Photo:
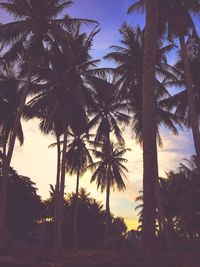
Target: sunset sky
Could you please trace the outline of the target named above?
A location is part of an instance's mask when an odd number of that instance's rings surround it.
[[[12,165],[20,174],[29,176],[36,184],[43,199],[49,197],[49,184],[55,184],[56,170],[56,148],[50,149],[47,147],[56,140],[51,136],[43,136],[38,129],[38,121],[34,120],[23,124],[25,139],[25,143],[23,148],[16,144]],[[126,15],[128,8],[133,1],[129,0],[76,0],[74,5],[65,12],[73,17],[88,18],[97,20],[100,24],[101,32],[96,36],[92,52],[93,58],[101,58],[108,53],[111,45],[119,43],[120,37],[118,30],[124,21],[130,23],[134,26],[140,25],[144,27],[144,17],[133,15],[130,16]],[[118,192],[116,191],[111,194],[111,210],[114,215],[124,217],[129,228],[133,228],[137,226],[137,213],[135,210],[135,199],[142,187],[142,151],[139,145],[134,140],[128,127],[124,132],[127,148],[131,148],[131,152],[128,152],[126,156],[128,160],[127,166],[129,170],[127,182],[125,181],[127,189],[125,192]],[[165,176],[165,172],[176,168],[183,158],[188,157],[194,152],[191,135],[189,131],[181,132],[179,136],[174,136],[165,129],[161,129],[161,133],[163,140],[164,146],[159,149],[159,168],[160,176]],[[90,192],[92,196],[100,200],[104,203],[105,193],[97,192],[96,188],[96,184],[90,184],[91,173],[88,172],[82,177],[80,186],[86,188]],[[70,192],[75,189],[75,177],[70,177],[66,174],[66,192]],[[6,22],[10,19],[2,11],[0,22]],[[100,66],[108,66],[108,62],[102,61]],[[175,60],[174,56],[171,60]]]

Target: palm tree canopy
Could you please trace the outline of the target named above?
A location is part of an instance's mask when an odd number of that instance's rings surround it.
[[[190,127],[191,123],[190,124],[190,119],[188,103],[186,87],[186,81],[184,73],[183,59],[182,58],[181,51],[177,51],[179,52],[178,56],[178,60],[174,66],[180,71],[180,76],[178,82],[170,81],[170,80],[166,82],[166,86],[173,86],[177,89],[181,91],[161,101],[163,106],[164,105],[170,110],[174,110],[175,115],[183,122],[186,127]],[[200,66],[200,42],[199,38],[190,36],[189,37],[186,44],[188,49],[190,69],[192,78],[192,82],[194,97],[195,105],[197,112],[198,116],[200,116],[200,74],[199,70]]]
[[[127,178],[126,176],[126,172],[128,172],[127,168],[123,165],[128,161],[122,156],[130,149],[125,149],[124,147],[111,143],[110,146],[110,152],[108,155],[108,151],[105,143],[101,145],[101,150],[93,149],[92,151],[94,155],[98,160],[94,163],[89,166],[89,168],[93,169],[94,168],[95,170],[93,176],[92,174],[91,182],[92,182],[96,181],[97,185],[97,189],[98,188],[100,187],[103,192],[106,188],[107,184],[107,179],[111,180],[110,181],[110,186],[114,188],[116,186],[118,190],[124,190],[125,188],[125,184],[123,179]]]
[[[29,119],[36,116],[41,119],[40,127],[44,133],[54,132],[63,133],[62,124],[66,120],[71,129],[78,134],[86,130],[87,122],[86,105],[89,98],[89,90],[87,84],[87,80],[90,76],[90,70],[94,68],[98,62],[98,60],[92,60],[89,54],[93,39],[98,30],[94,29],[89,35],[80,32],[80,24],[74,24],[69,27],[67,32],[68,36],[68,41],[60,43],[52,41],[50,44],[51,47],[45,51],[48,60],[48,64],[40,64],[35,71],[35,75],[37,78],[37,84],[33,83],[30,89],[31,93],[35,96],[27,103],[29,108],[25,112],[25,117]]]
[[[141,144],[142,140],[142,85],[143,67],[144,45],[144,31],[141,30],[140,27],[134,28],[124,23],[120,29],[120,32],[122,36],[121,42],[123,46],[113,46],[111,47],[114,51],[105,56],[105,59],[115,62],[117,65],[115,72],[118,77],[117,82],[119,90],[119,97],[126,100],[126,106],[128,101],[129,110],[132,112],[132,129],[136,136],[136,138]],[[180,74],[177,70],[168,64],[167,60],[167,56],[171,51],[175,45],[169,44],[162,47],[160,40],[158,44],[156,64],[156,71],[155,84],[157,105],[156,106],[157,136],[160,144],[162,144],[159,132],[159,125],[163,124],[175,134],[178,134],[175,124],[180,124],[180,122],[173,113],[169,112],[164,106],[160,105],[160,101],[164,98],[170,96],[165,84],[168,80],[176,82]]]
[[[159,20],[159,31],[161,35],[167,34],[168,37],[171,41],[175,37],[182,35],[187,35],[191,31],[195,32],[195,28],[192,16],[199,15],[200,13],[200,0],[175,0],[177,1],[171,0],[159,0],[159,13],[160,11]],[[145,0],[139,0],[129,7],[128,14],[135,12],[145,12],[146,6]]]
[[[87,169],[87,167],[93,163],[93,160],[90,151],[87,147],[88,138],[89,138],[88,134],[84,134],[76,136],[75,135],[71,133],[70,135],[73,139],[69,140],[68,148],[66,154],[66,171],[68,171],[71,175],[79,173],[81,176]]]
[[[21,57],[26,61],[36,62],[43,57],[44,48],[48,45],[48,41],[52,39],[56,40],[63,39],[67,39],[67,35],[64,30],[63,27],[72,23],[77,22],[81,24],[85,23],[86,24],[97,23],[93,20],[75,18],[77,19],[72,19],[67,15],[63,18],[59,18],[59,16],[64,10],[72,5],[74,1],[60,0],[42,0],[44,1],[36,0],[7,0],[9,1],[0,3],[0,7],[7,11],[14,19],[12,22],[0,25],[0,43],[4,46],[10,46],[4,57],[8,62],[19,61],[20,57]]]
[[[89,126],[91,129],[97,127],[95,141],[97,142],[104,141],[107,137],[108,134],[112,132],[116,138],[118,142],[122,145],[124,144],[124,140],[122,136],[122,132],[119,126],[122,125],[128,125],[130,118],[128,114],[127,103],[117,98],[117,88],[115,84],[107,81],[106,79],[102,79],[97,77],[93,77],[90,79],[90,83],[93,89],[92,94],[93,100],[93,104],[88,113],[92,116]]]

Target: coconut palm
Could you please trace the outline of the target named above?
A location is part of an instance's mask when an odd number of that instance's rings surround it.
[[[109,149],[110,137],[111,132],[120,144],[124,145],[124,140],[122,136],[122,131],[119,127],[123,125],[128,125],[130,118],[128,114],[127,104],[125,101],[117,99],[117,86],[113,83],[109,82],[105,79],[102,79],[97,77],[93,77],[89,80],[92,87],[92,93],[91,91],[92,99],[92,104],[89,110],[89,114],[91,115],[91,121],[89,122],[89,126],[91,129],[97,127],[96,132],[95,141],[98,142],[102,141],[106,141]]]
[[[142,144],[142,82],[143,68],[144,46],[144,31],[141,30],[140,27],[134,28],[124,23],[120,29],[120,32],[122,36],[121,42],[124,46],[113,46],[111,47],[114,51],[105,56],[104,58],[115,63],[117,66],[114,70],[117,77],[117,82],[119,89],[118,96],[126,100],[129,104],[129,109],[132,115],[132,130],[134,133],[137,140]],[[175,82],[179,81],[177,76],[181,75],[176,69],[170,66],[167,61],[167,56],[171,51],[175,45],[170,44],[162,47],[159,41],[157,45],[156,68],[156,73],[155,77],[156,81],[155,85],[156,95],[156,114],[157,136],[158,142],[161,146],[162,140],[159,131],[159,126],[163,125],[169,129],[176,135],[178,134],[178,130],[176,128],[176,124],[180,126],[180,120],[176,116],[163,106],[162,102],[162,98],[171,97],[165,86],[166,81],[170,80]]]
[[[182,0],[175,1],[169,0],[163,0],[159,2],[159,10],[160,14],[159,19],[160,30],[159,28],[160,34],[167,33],[167,38],[171,40],[178,37],[179,39],[181,50],[181,54],[183,62],[187,93],[187,99],[189,114],[190,123],[193,135],[194,144],[197,156],[198,162],[199,167],[200,165],[200,133],[198,120],[198,116],[197,112],[195,108],[195,100],[193,88],[192,83],[192,79],[191,70],[189,64],[189,58],[187,49],[185,41],[185,37],[191,32],[196,35],[195,25],[193,20],[192,15],[200,15],[200,2],[197,0],[190,0],[192,1]],[[145,8],[146,1],[138,1],[129,8],[129,13],[133,12],[137,10],[144,10]]]
[[[89,166],[91,169],[96,168],[92,176],[91,181],[92,182],[96,181],[98,189],[100,187],[102,192],[106,189],[106,214],[105,237],[105,246],[108,244],[110,232],[110,220],[111,216],[110,211],[110,189],[117,187],[118,190],[125,190],[125,184],[123,179],[126,178],[126,172],[128,172],[127,168],[123,165],[128,161],[122,156],[129,150],[122,146],[111,143],[110,144],[109,154],[106,141],[102,143],[100,149],[93,149],[92,151],[94,155],[97,159],[97,161]]]
[[[52,134],[56,138],[57,150],[57,171],[56,175],[55,198],[55,202],[58,203],[58,191],[60,183],[60,177],[61,149],[61,136],[64,132],[63,127],[63,117],[62,110],[60,105],[58,105],[59,91],[57,91],[57,97],[50,91],[46,90],[45,86],[41,86],[45,90],[44,93],[39,94],[40,96],[37,95],[28,102],[26,107],[24,111],[23,117],[27,120],[33,119],[33,118],[37,117],[40,121],[39,127],[42,133],[46,135]],[[57,232],[57,225],[56,221],[58,216],[57,212],[57,207],[55,204],[54,225],[54,237]],[[39,91],[39,88],[36,89]]]
[[[1,144],[3,157],[5,160],[7,151],[7,145],[10,133],[13,126],[14,121],[16,112],[20,101],[21,91],[17,90],[19,89],[19,79],[16,78],[14,73],[11,70],[9,71],[2,70],[2,72],[0,76],[0,132]],[[22,145],[24,141],[24,137],[21,122],[20,124],[17,133],[17,139],[19,140],[20,144],[21,145]]]
[[[155,234],[156,200],[155,196],[156,186],[156,182],[158,171],[157,158],[156,135],[156,115],[155,105],[156,101],[155,86],[156,58],[156,51],[158,35],[158,28],[159,6],[157,0],[151,1],[139,1],[140,5],[143,8],[146,4],[146,22],[144,51],[143,68],[142,105],[143,117],[142,121],[143,121],[143,169],[143,183],[144,205],[142,227],[142,249],[145,257],[151,257],[155,253],[155,249],[154,245],[155,241]]]
[[[144,205],[142,227],[142,247],[144,255],[148,257],[152,257],[154,247],[155,231],[155,201],[155,192],[157,175],[158,173],[156,139],[156,134],[155,101],[156,103],[155,94],[155,80],[156,52],[157,34],[158,12],[158,1],[155,0],[147,3],[146,6],[147,11],[146,19],[145,42],[144,48],[143,83],[143,88],[142,92],[143,98],[142,104],[143,103],[142,109],[143,113],[143,127],[142,125],[143,131],[143,175],[143,185]],[[149,244],[152,248],[152,252],[149,246]]]
[[[175,65],[176,68],[181,71],[182,75],[180,78],[180,80],[175,83],[170,81],[169,80],[166,84],[167,86],[171,86],[172,84],[176,86],[176,88],[181,89],[181,91],[163,100],[162,103],[164,105],[170,110],[174,109],[175,111],[175,115],[179,117],[184,123],[184,126],[189,127],[191,126],[189,112],[189,108],[187,98],[187,92],[184,74],[184,66],[180,51],[179,52],[179,58],[176,64]],[[195,107],[199,118],[200,112],[200,104],[199,77],[200,73],[199,72],[200,60],[199,56],[200,50],[200,45],[199,38],[195,38],[191,37],[189,37],[186,44],[188,48],[188,52],[190,56],[189,61],[191,73],[193,90],[194,94],[195,103]]]
[[[111,133],[115,137],[120,145],[124,145],[124,140],[122,136],[122,132],[119,125],[128,125],[129,121],[128,109],[127,108],[127,103],[121,99],[117,99],[117,87],[114,82],[109,82],[104,74],[101,70],[100,72],[102,76],[101,78],[97,77],[91,77],[89,81],[91,88],[91,92],[92,100],[88,110],[89,115],[91,115],[91,119],[89,123],[89,128],[91,129],[95,128],[96,131],[95,140],[96,143],[103,142],[104,144],[104,152],[107,153],[107,158],[111,154],[113,147],[111,140]],[[105,245],[107,245],[109,233],[110,218],[109,203],[110,186],[110,182],[108,180],[107,191],[107,197],[108,195],[107,203],[106,222],[105,241]]]
[[[89,54],[89,52],[93,39],[99,30],[95,29],[88,35],[80,32],[80,24],[74,23],[66,28],[66,34],[69,36],[67,42],[56,42],[52,39],[49,43],[49,48],[45,51],[48,64],[40,64],[35,70],[35,76],[37,77],[38,83],[31,86],[30,91],[36,95],[28,102],[29,109],[28,114],[29,119],[33,115],[41,119],[40,127],[44,132],[48,133],[53,131],[57,137],[58,158],[57,165],[57,187],[59,191],[59,197],[58,202],[55,206],[59,213],[55,218],[55,231],[57,231],[57,237],[56,246],[61,246],[62,232],[62,212],[65,178],[65,166],[64,161],[67,144],[66,145],[68,128],[69,126],[77,135],[85,130],[87,126],[87,121],[86,106],[89,96],[89,90],[87,87],[86,81],[92,74],[92,70],[98,61],[99,60],[92,60]],[[63,143],[62,156],[62,163],[60,168],[60,135],[64,133],[65,142]]]
[[[14,19],[15,21],[0,25],[0,43],[4,46],[9,44],[9,50],[5,53],[4,58],[7,62],[19,61],[22,60],[26,62],[26,66],[25,70],[26,80],[22,88],[23,92],[21,96],[20,103],[13,127],[10,137],[7,156],[4,163],[2,184],[1,189],[0,214],[0,229],[5,229],[5,219],[6,199],[7,177],[9,167],[13,152],[15,141],[20,120],[24,107],[33,74],[34,68],[42,58],[43,52],[49,38],[64,38],[65,36],[64,32],[61,26],[72,21],[68,16],[62,19],[57,19],[58,15],[66,8],[70,6],[73,2],[72,1],[54,0],[50,2],[47,0],[42,1],[36,0],[26,0],[22,1],[10,0],[0,4],[1,8],[7,11]],[[79,21],[88,22],[90,20],[83,20],[75,19]]]
[[[74,242],[74,247],[77,248],[78,242],[78,235],[77,222],[78,206],[78,202],[79,186],[80,178],[86,171],[89,164],[90,166],[93,162],[92,158],[90,154],[89,150],[86,145],[89,140],[87,139],[91,137],[91,135],[89,136],[90,135],[84,133],[80,135],[75,135],[71,133],[70,135],[71,137],[69,141],[69,142],[66,154],[66,171],[71,175],[76,175],[77,177],[76,186],[76,190],[74,198],[74,207],[73,222],[74,238],[73,236]]]
[[[142,144],[142,84],[144,48],[144,32],[138,27],[134,28],[124,23],[120,30],[122,37],[121,42],[124,46],[112,46],[113,52],[109,53],[105,58],[109,60],[114,61],[117,66],[115,70],[116,74],[118,77],[117,82],[119,86],[119,97],[121,97],[129,102],[129,108],[132,114],[132,129],[135,134],[137,140]],[[167,62],[167,54],[172,50],[174,46],[170,44],[162,47],[160,41],[157,41],[156,62],[156,73],[155,77],[156,81],[155,86],[156,96],[156,117],[157,139],[160,146],[162,141],[159,131],[160,124],[162,124],[175,134],[179,134],[175,124],[180,125],[181,120],[167,109],[162,103],[162,99],[170,95],[169,94],[165,86],[165,82],[170,79],[172,81],[177,82],[180,74],[176,69],[170,66]],[[159,192],[157,192],[157,200],[159,203]],[[161,214],[162,209],[161,205],[159,204]]]

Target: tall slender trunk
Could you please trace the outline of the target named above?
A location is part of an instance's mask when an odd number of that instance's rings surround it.
[[[105,227],[105,232],[104,243],[104,247],[107,247],[109,242],[110,232],[111,217],[110,210],[110,174],[110,168],[108,165],[107,178],[106,176],[107,181],[106,188],[106,210]],[[110,133],[110,129],[108,129],[107,134],[107,139],[106,141],[107,145],[106,150],[107,148],[107,154],[108,162],[111,155],[111,150]]]
[[[56,132],[57,148],[57,170],[56,183],[55,192],[55,196],[54,219],[54,240],[56,235],[57,231],[58,215],[59,196],[59,192],[60,178],[60,170],[61,156],[60,139],[59,133],[58,135]],[[55,240],[54,241],[54,249],[56,246],[56,240]]]
[[[3,154],[3,162],[6,157],[7,145],[8,137],[6,137],[3,142],[3,152],[2,150]]]
[[[78,206],[78,198],[79,188],[80,172],[79,164],[78,163],[77,178],[76,191],[75,195],[74,204],[74,213],[73,220],[74,236],[74,248],[77,248],[78,240],[78,227],[77,222]]]
[[[3,139],[3,143],[2,156],[2,167],[6,158],[7,144],[7,139],[6,137],[4,141]]]
[[[6,229],[6,210],[7,192],[7,188],[8,178],[9,168],[11,161],[13,153],[16,138],[18,129],[25,104],[26,100],[29,90],[31,82],[31,80],[33,72],[32,68],[33,68],[32,64],[30,64],[26,82],[24,86],[23,87],[23,92],[20,100],[20,104],[18,109],[17,112],[12,131],[11,132],[8,146],[8,150],[7,155],[3,163],[2,178],[1,184],[0,199],[0,243],[4,243],[5,239]]]
[[[64,127],[64,139],[63,143],[62,160],[61,170],[60,185],[59,190],[58,209],[58,214],[57,227],[57,231],[55,239],[56,240],[55,244],[55,248],[57,249],[61,249],[63,247],[63,243],[64,239],[63,240],[64,224],[64,196],[65,178],[65,170],[66,156],[67,140],[67,125],[65,125],[66,127]]]
[[[184,65],[184,72],[186,80],[186,84],[187,96],[189,111],[189,117],[193,135],[194,145],[197,157],[197,165],[199,172],[200,170],[200,134],[198,118],[195,102],[194,95],[193,87],[192,78],[187,51],[185,42],[184,37],[182,34],[179,39],[180,39],[180,43],[182,56]]]
[[[145,36],[144,59],[143,82],[143,89],[142,93],[143,97],[143,182],[144,204],[143,212],[142,229],[142,236],[141,242],[143,255],[147,258],[151,258],[156,253],[155,240],[155,232],[156,204],[155,189],[156,191],[157,161],[156,132],[156,116],[155,105],[156,101],[155,94],[155,72],[156,56],[157,42],[158,8],[158,0],[152,0],[150,1],[146,1],[146,8],[147,12],[146,19]]]
[[[109,242],[110,230],[111,219],[110,208],[110,174],[107,178],[106,193],[106,215],[105,228],[105,232],[104,247],[107,247]],[[109,174],[109,171],[108,172]]]

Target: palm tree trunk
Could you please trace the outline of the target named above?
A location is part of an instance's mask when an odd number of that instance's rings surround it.
[[[110,233],[110,225],[111,221],[110,208],[110,169],[108,165],[108,173],[107,171],[108,176],[106,177],[107,181],[106,190],[106,212],[105,225],[105,229],[104,246],[106,248],[108,246]],[[111,152],[110,131],[110,129],[107,129],[107,141],[106,139],[107,147],[107,154],[108,162],[110,157]]]
[[[57,230],[58,217],[58,213],[59,193],[60,177],[60,167],[61,153],[60,142],[60,138],[59,134],[56,134],[57,144],[57,171],[56,182],[55,193],[55,197],[54,218],[54,237],[56,236]],[[55,240],[54,241],[54,248],[56,247]]]
[[[74,215],[73,219],[74,235],[74,248],[77,248],[78,240],[78,232],[77,219],[78,203],[78,199],[79,187],[80,173],[80,169],[78,165],[77,175],[77,179],[76,190],[74,202]]]
[[[182,55],[184,66],[184,70],[186,81],[188,105],[189,109],[189,114],[190,122],[192,130],[194,145],[197,157],[197,166],[199,171],[200,169],[200,133],[198,119],[195,102],[193,88],[192,82],[192,78],[187,51],[185,42],[184,37],[182,34],[180,37],[180,43]]]
[[[143,82],[143,89],[142,93],[143,97],[143,181],[144,203],[143,213],[142,228],[142,233],[141,240],[142,250],[144,257],[149,258],[153,257],[156,252],[155,243],[155,235],[156,205],[155,189],[156,190],[157,163],[156,131],[156,116],[155,105],[156,101],[155,96],[155,68],[156,60],[157,38],[158,12],[158,0],[152,0],[150,1],[146,1],[146,7],[147,13],[146,17],[145,40],[144,59]]]
[[[108,178],[107,176],[106,194],[106,213],[105,228],[105,232],[104,247],[106,248],[108,246],[110,233],[110,225],[111,221],[110,206],[110,174]]]
[[[64,196],[65,178],[65,169],[66,157],[67,139],[67,130],[68,126],[64,127],[65,131],[64,132],[64,139],[63,143],[62,160],[61,171],[60,184],[59,193],[58,206],[58,210],[57,229],[57,233],[55,238],[56,242],[55,244],[56,244],[55,248],[57,249],[61,249],[63,246],[63,241],[64,221]]]
[[[26,82],[23,88],[23,92],[21,98],[19,107],[17,112],[12,131],[10,136],[7,155],[3,163],[2,176],[1,186],[0,197],[0,244],[4,245],[3,244],[5,240],[6,228],[6,211],[7,191],[7,187],[9,168],[13,153],[16,138],[18,129],[25,104],[31,82],[32,75],[33,71],[33,67],[32,64],[30,64]]]
[[[7,143],[8,137],[6,137],[3,142],[3,152],[2,150],[3,154],[3,162],[6,157],[6,153]]]

